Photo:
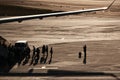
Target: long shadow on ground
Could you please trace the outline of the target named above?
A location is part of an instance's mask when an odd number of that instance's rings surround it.
[[[27,73],[0,73],[0,76],[46,76],[59,77],[68,76],[66,77],[71,77],[76,76],[74,77],[83,76],[92,76],[90,77],[95,76],[110,76],[116,79],[116,80],[120,80],[117,76],[111,73],[97,72],[89,72],[79,71],[75,71],[61,70],[48,70],[48,72],[46,73],[33,73],[32,74],[33,70],[31,70]]]

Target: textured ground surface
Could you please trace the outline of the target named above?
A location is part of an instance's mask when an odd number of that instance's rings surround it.
[[[96,14],[93,13],[89,14],[84,14],[71,16],[59,17],[48,18],[41,20],[32,20],[23,22],[19,24],[17,22],[5,24],[0,24],[0,35],[4,37],[9,41],[13,43],[17,40],[28,40],[31,47],[31,50],[33,45],[37,46],[35,47],[41,46],[44,44],[48,44],[53,47],[54,51],[52,64],[48,65],[50,64],[40,65],[39,63],[35,66],[29,66],[29,63],[24,66],[19,66],[19,68],[16,64],[10,72],[17,72],[28,73],[30,68],[34,68],[33,72],[31,73],[39,73],[47,72],[53,74],[56,72],[57,77],[54,75],[40,77],[40,73],[37,77],[37,74],[33,74],[34,76],[35,77],[26,75],[28,76],[21,75],[20,78],[17,74],[17,76],[3,77],[1,75],[0,79],[5,80],[10,79],[14,80],[18,79],[23,80],[37,80],[41,79],[46,80],[54,80],[58,79],[62,80],[85,79],[89,79],[96,80],[107,79],[105,80],[112,79],[116,79],[120,78],[112,74],[104,74],[97,73],[96,75],[88,72],[93,72],[100,71],[98,72],[111,71],[115,71],[115,73],[115,74],[119,76],[119,72],[116,72],[120,70],[120,57],[119,59],[120,53],[120,44],[119,46],[120,40],[120,25],[119,8],[118,6],[120,5],[118,0],[117,1],[113,6],[111,9],[112,12],[100,12]],[[22,2],[16,2],[16,0],[9,2],[9,4],[18,4],[23,6],[27,5],[30,7],[36,7],[38,8],[40,4],[42,8],[46,8],[54,10],[74,10],[76,9],[86,7],[84,8],[98,7],[107,5],[112,1],[100,0],[67,0],[63,1],[59,0],[50,0],[52,1],[46,0],[33,0],[35,1],[29,0],[25,1],[19,0]],[[85,66],[83,63],[83,54],[81,59],[78,59],[78,52],[80,51],[83,53],[83,47],[86,43],[87,47],[87,63]],[[43,72],[39,69],[37,69],[43,67],[41,66],[45,66],[48,68],[55,68],[55,70],[43,70]],[[67,76],[62,76],[58,74],[63,74],[64,72]],[[80,75],[84,72],[85,75]],[[77,75],[72,75],[75,74]]]

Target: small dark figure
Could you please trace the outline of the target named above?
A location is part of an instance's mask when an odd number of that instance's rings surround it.
[[[52,61],[53,49],[51,46],[50,52],[51,56],[49,62],[50,65]]]
[[[52,46],[50,50],[51,56],[52,58],[53,53],[53,49]]]
[[[36,52],[33,59],[33,62],[32,61],[31,64],[33,63],[33,66],[34,65],[38,64],[38,62],[40,55],[39,56],[40,52],[40,49],[38,48],[36,48],[35,52]]]
[[[33,48],[33,52],[32,59],[30,63],[30,65],[32,65],[34,61],[35,57],[35,55],[36,49],[34,45]]]
[[[28,46],[25,53],[25,58],[22,65],[23,65],[27,64],[30,58],[30,48]]]
[[[37,55],[36,53],[37,60],[39,60],[40,54],[40,49],[38,48],[36,49]]]
[[[46,58],[45,56],[44,65],[46,63],[48,56],[48,46],[47,44],[45,48],[47,49],[45,49],[46,53]]]
[[[30,56],[30,48],[28,46],[26,52],[26,56],[29,60]]]
[[[38,48],[37,47],[36,52],[39,54],[40,53],[40,49]]]
[[[35,46],[33,46],[33,52],[32,59],[34,59],[36,50]]]
[[[80,51],[79,53],[79,57],[77,58],[81,58],[82,53]]]
[[[43,45],[42,50],[43,55],[45,52],[45,45]]]
[[[83,63],[86,64],[86,54],[87,46],[85,44],[83,48],[84,52],[84,58]]]

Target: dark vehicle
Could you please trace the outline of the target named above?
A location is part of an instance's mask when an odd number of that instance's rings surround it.
[[[26,52],[29,46],[28,47],[28,42],[26,41],[16,41],[15,46],[15,50],[18,52],[22,54],[28,54]]]

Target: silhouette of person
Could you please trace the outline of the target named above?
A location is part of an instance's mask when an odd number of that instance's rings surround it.
[[[35,55],[36,49],[34,45],[33,47],[33,52],[32,59],[30,65],[32,65],[34,61],[35,57]]]
[[[83,63],[86,64],[86,54],[87,46],[85,45],[83,46],[84,54],[84,58]]]
[[[80,51],[79,53],[79,57],[77,58],[81,58],[82,53]]]
[[[42,50],[43,56],[45,56],[45,45],[43,45]]]
[[[48,45],[45,46],[46,56],[44,61],[44,65],[46,63],[48,56]]]
[[[32,59],[34,59],[36,50],[35,46],[33,46],[33,52]]]
[[[37,60],[39,60],[40,54],[40,49],[38,48],[36,49],[37,55],[36,53]]]
[[[26,53],[27,55],[26,56],[29,60],[30,56],[30,49],[31,48],[27,47]]]
[[[52,46],[50,50],[51,56],[52,58],[53,53],[53,49]]]
[[[30,58],[30,49],[31,48],[27,47],[26,51],[25,54],[26,52],[25,59],[23,62],[23,65],[27,64]]]
[[[52,60],[53,53],[53,49],[52,46],[50,50],[51,58],[50,56],[49,64],[51,64]]]

